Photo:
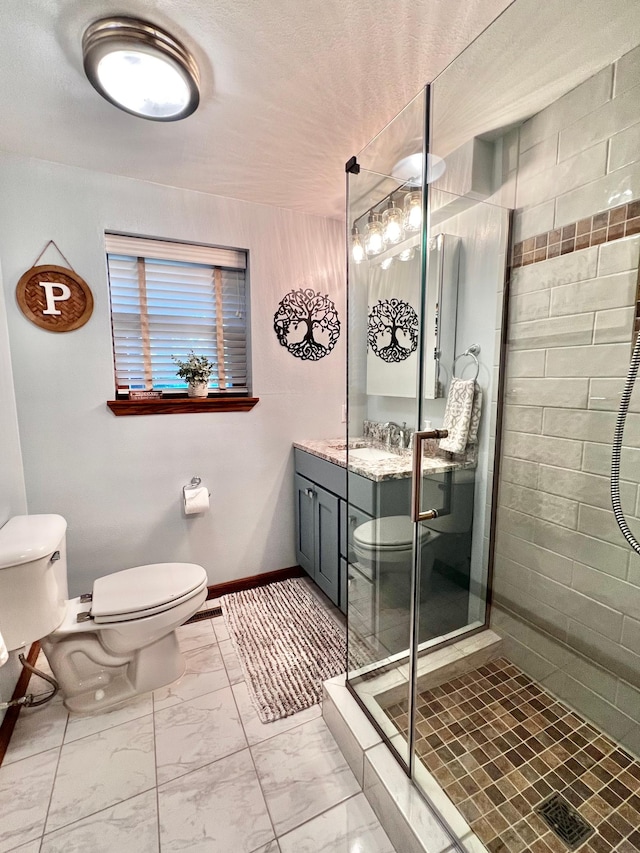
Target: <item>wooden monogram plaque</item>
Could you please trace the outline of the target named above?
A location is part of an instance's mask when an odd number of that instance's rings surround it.
[[[21,276],[16,289],[16,298],[22,312],[31,322],[44,329],[54,332],[68,332],[81,327],[90,319],[93,309],[93,296],[87,283],[71,269],[54,265],[39,265],[29,269]]]

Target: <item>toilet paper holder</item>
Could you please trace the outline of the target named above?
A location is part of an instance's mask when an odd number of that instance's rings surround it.
[[[193,476],[189,484],[183,486],[183,492],[186,497],[187,491],[199,488],[202,482],[201,477]],[[211,497],[211,493],[209,491],[207,496]]]

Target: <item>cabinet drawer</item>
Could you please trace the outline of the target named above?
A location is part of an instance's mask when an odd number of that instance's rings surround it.
[[[378,481],[371,480],[353,472],[348,473],[348,495],[350,504],[357,507],[372,517],[378,517],[396,515],[410,515],[411,497],[411,477]]]
[[[294,454],[295,472],[317,484],[341,498],[346,497],[346,469],[294,447]]]

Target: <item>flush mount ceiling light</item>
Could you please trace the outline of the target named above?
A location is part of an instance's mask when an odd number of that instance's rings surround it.
[[[408,156],[398,161],[394,166],[392,172],[393,177],[413,186],[421,186],[422,182],[423,160],[423,154],[419,152]],[[427,154],[427,183],[431,183],[437,181],[444,173],[446,169],[446,164],[444,160],[437,155]]]
[[[199,103],[199,73],[194,59],[184,46],[169,34],[152,24],[128,17],[114,17],[99,20],[90,25],[83,35],[83,57],[85,73],[93,86],[105,99],[130,114],[156,121],[173,121],[185,118],[195,111]]]

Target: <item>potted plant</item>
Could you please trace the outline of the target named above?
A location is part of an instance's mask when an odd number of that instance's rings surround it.
[[[177,357],[172,355],[172,358],[178,366],[177,375],[188,383],[188,397],[206,397],[208,393],[208,388],[209,378],[214,368],[213,363],[204,355],[197,355],[191,350],[186,361],[182,361]]]

